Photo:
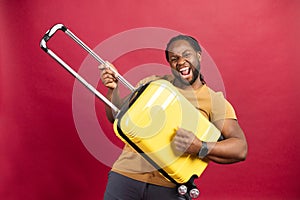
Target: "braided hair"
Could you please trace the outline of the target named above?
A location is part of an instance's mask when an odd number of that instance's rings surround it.
[[[165,53],[166,59],[169,63],[169,48],[172,43],[179,40],[184,40],[188,42],[196,52],[200,52],[201,55],[202,51],[202,50],[197,40],[191,36],[185,35],[180,35],[176,36],[170,39],[170,41],[169,41],[165,50]],[[204,81],[204,77],[199,71],[200,75],[200,81],[203,83],[201,84],[206,84],[205,79]]]

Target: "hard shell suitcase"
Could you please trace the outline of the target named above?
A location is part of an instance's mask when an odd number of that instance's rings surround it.
[[[216,142],[220,137],[220,131],[201,114],[174,86],[169,82],[165,80],[156,80],[140,87],[133,93],[127,104],[123,105],[114,123],[114,131],[121,139],[131,146],[145,158],[149,162],[155,167],[168,179],[177,185],[179,193],[187,193],[195,199],[199,194],[193,182],[195,178],[199,177],[208,165],[208,161],[199,159],[198,157],[184,154],[180,155],[172,148],[172,140],[175,134],[176,129],[180,127],[193,132],[200,140],[208,142]]]
[[[57,30],[63,31],[82,47],[100,63],[106,64],[103,60],[88,47],[68,29],[63,24],[57,24],[47,31],[40,43],[41,48],[59,63],[101,100],[113,109],[117,114],[113,126],[115,132],[120,139],[131,146],[164,175],[168,179],[177,185],[177,189],[179,194],[184,196],[188,199],[198,197],[199,192],[194,183],[194,179],[200,176],[207,166],[209,161],[199,159],[198,157],[184,154],[181,155],[172,148],[172,140],[178,127],[192,131],[201,141],[214,142],[218,140],[220,136],[220,131],[203,116],[174,86],[169,82],[165,80],[156,80],[143,85],[136,89],[119,74],[117,76],[120,81],[132,91],[130,96],[120,110],[108,100],[92,86],[88,83],[76,72],[47,47],[46,42],[53,36]]]

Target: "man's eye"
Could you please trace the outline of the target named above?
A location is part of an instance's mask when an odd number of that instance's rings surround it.
[[[172,62],[176,62],[177,60],[177,58],[174,58],[174,57],[169,60]]]
[[[183,57],[187,58],[191,56],[191,53],[187,53],[183,55]]]

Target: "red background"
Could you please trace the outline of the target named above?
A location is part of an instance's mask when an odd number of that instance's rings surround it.
[[[0,5],[0,36],[1,40],[0,99],[0,199],[10,200],[23,199],[83,199],[87,200],[102,199],[109,168],[93,157],[86,149],[77,134],[72,114],[72,88],[75,80],[39,48],[39,42],[44,33],[55,23],[64,23],[89,44],[93,48],[102,41],[118,33],[134,28],[150,26],[168,28],[189,34],[197,38],[215,61],[224,81],[227,97],[236,108],[239,121],[245,132],[249,145],[249,153],[246,161],[238,164],[230,165],[211,164],[204,174],[197,182],[202,192],[201,199],[300,199],[299,180],[299,121],[299,69],[300,1],[294,0],[281,1],[277,0],[243,0],[181,1],[177,0],[127,1],[108,0],[104,1],[75,1],[1,0]],[[79,49],[62,52],[66,58],[71,58],[75,66],[79,66],[86,55]],[[118,63],[124,66],[137,61],[132,57],[124,58]],[[114,135],[108,128],[108,135]],[[98,116],[103,119],[103,112]]]

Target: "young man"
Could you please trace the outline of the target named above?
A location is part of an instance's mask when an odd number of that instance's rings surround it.
[[[166,52],[166,58],[172,70],[172,75],[162,76],[164,77],[153,76],[141,81],[140,84],[157,79],[164,79],[169,81],[208,119],[220,130],[225,140],[214,142],[204,142],[199,140],[194,133],[179,127],[173,141],[173,149],[186,154],[190,154],[201,159],[207,159],[219,163],[233,163],[245,160],[247,153],[247,143],[243,132],[239,125],[233,108],[229,102],[223,97],[222,93],[212,91],[206,84],[200,71],[201,53],[201,49],[198,43],[194,38],[184,35],[180,35],[171,39],[167,45]],[[174,188],[176,186],[166,179],[153,167],[129,146],[125,145],[122,153],[112,168],[110,173],[104,199],[106,200],[119,199],[127,200],[144,199],[181,199]],[[101,79],[103,83],[108,89],[107,98],[118,104],[119,100],[118,95],[113,95],[115,90],[117,90],[117,79],[112,71],[101,66]],[[112,122],[114,121],[113,114],[109,107],[106,107],[107,118]]]

